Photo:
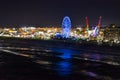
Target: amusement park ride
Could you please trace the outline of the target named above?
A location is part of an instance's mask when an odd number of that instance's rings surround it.
[[[61,34],[59,33],[56,34],[56,37],[58,37],[61,38],[59,37],[64,38],[70,38],[71,37],[70,32],[71,34],[71,21],[69,17],[67,16],[66,15],[63,19],[62,24],[62,33]],[[95,28],[91,30],[89,27],[88,17],[84,18],[86,19],[86,27],[84,32],[87,33],[83,36],[86,38],[90,37],[94,37],[93,38],[98,36],[99,34],[101,24],[101,20],[102,18],[100,15],[99,20],[97,26],[93,27]]]
[[[94,37],[98,36],[101,24],[101,21],[102,17],[100,15],[99,20],[97,26],[95,26],[95,27],[90,33],[89,30],[90,32],[89,28],[88,17],[84,18],[86,19],[86,27],[87,35]]]
[[[99,34],[100,27],[101,25],[101,21],[102,17],[100,15],[99,19],[98,24],[93,31],[92,36],[95,37]]]

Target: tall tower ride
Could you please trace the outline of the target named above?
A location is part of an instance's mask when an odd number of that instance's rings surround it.
[[[86,30],[90,30],[89,29],[88,17],[85,17],[86,21]]]
[[[98,36],[100,27],[101,25],[101,21],[102,17],[100,15],[99,19],[98,24],[93,31],[92,37],[93,36],[94,37]]]
[[[101,17],[100,15],[97,27],[100,28],[101,24],[102,15]]]

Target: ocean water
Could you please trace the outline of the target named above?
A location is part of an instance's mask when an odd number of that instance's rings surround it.
[[[120,80],[120,57],[118,53],[118,55],[114,54],[114,52],[110,53],[109,49],[105,51],[96,50],[89,50],[83,49],[84,47],[80,50],[70,49],[71,48],[54,47],[48,46],[50,45],[44,46],[34,46],[27,44],[24,43],[26,42],[21,42],[20,44],[6,43],[2,43],[0,46],[0,80]]]

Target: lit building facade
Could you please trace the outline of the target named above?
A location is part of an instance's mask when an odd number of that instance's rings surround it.
[[[104,40],[106,40],[116,42],[120,41],[120,28],[114,27],[111,27],[104,29]]]

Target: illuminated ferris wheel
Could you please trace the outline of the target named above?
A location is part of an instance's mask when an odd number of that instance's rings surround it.
[[[62,24],[62,36],[66,38],[68,38],[70,36],[71,26],[71,21],[69,17],[67,16],[66,15],[63,19]]]

